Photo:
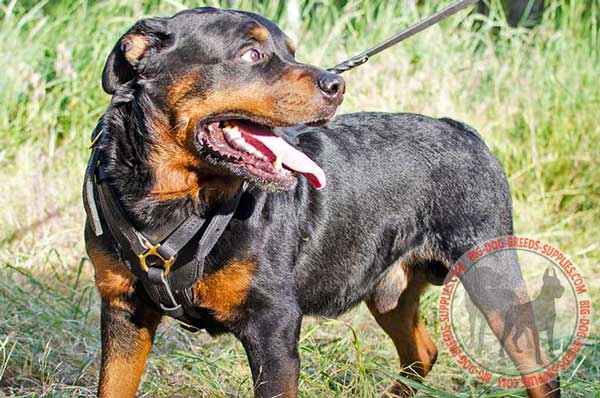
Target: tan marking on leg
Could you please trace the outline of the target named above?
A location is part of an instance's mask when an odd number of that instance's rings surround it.
[[[135,283],[137,279],[119,260],[117,256],[102,249],[98,243],[97,238],[88,237],[86,232],[86,249],[89,256],[95,269],[95,280],[99,293],[103,300],[113,307],[126,308],[128,304],[123,300],[133,293]]]
[[[525,372],[544,367],[549,363],[546,353],[534,344],[531,345],[522,343],[519,345],[521,353],[517,348],[512,338],[507,338],[503,344],[504,349],[519,370]],[[542,385],[527,388],[528,397],[535,398],[555,398],[560,396],[560,392],[558,389],[558,382],[551,380]],[[505,325],[505,319],[494,310],[485,307],[480,310],[488,322],[490,327],[500,341],[504,333]],[[515,292],[520,298],[519,302],[527,302],[529,299],[527,292]],[[536,357],[539,352],[543,365],[538,364]],[[528,329],[525,333],[532,333]]]
[[[252,278],[256,270],[256,262],[248,260],[233,260],[217,271],[206,276],[194,285],[195,300],[198,306],[212,310],[217,320],[224,321],[237,317],[237,308],[245,301],[251,286]]]
[[[381,314],[374,303],[368,300],[367,304],[369,309],[378,323],[390,337],[394,343],[399,356],[402,367],[401,375],[407,377],[418,380],[429,373],[437,357],[437,349],[432,339],[425,328],[418,311],[420,297],[427,284],[424,277],[421,273],[415,274],[412,271],[406,288],[401,294],[396,307],[391,311]],[[401,383],[395,383],[386,391],[387,396],[407,397],[414,394],[413,389]]]
[[[99,398],[133,398],[139,386],[140,381],[144,371],[148,355],[151,349],[156,327],[153,328],[143,328],[138,330],[136,335],[129,350],[123,352],[116,347],[108,348],[110,351],[106,355],[101,371],[99,390]],[[121,342],[115,345],[121,345],[125,342]],[[121,338],[121,336],[114,336],[114,338]]]
[[[103,305],[101,318],[102,324],[102,359],[99,384],[99,398],[132,398],[137,390],[144,368],[146,359],[151,347],[155,331],[161,316],[155,311],[150,303],[143,302],[135,296],[134,287],[137,279],[119,260],[117,256],[109,252],[103,247],[102,243],[93,233],[90,228],[86,227],[85,234],[86,248],[95,268],[96,285],[102,298]]]

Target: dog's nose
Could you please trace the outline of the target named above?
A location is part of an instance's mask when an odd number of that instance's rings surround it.
[[[331,98],[336,98],[343,94],[345,90],[345,81],[339,75],[327,72],[323,72],[318,75],[317,79],[318,85],[320,89],[324,96]]]

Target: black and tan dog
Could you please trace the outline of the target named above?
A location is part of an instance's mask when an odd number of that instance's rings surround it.
[[[206,260],[205,272],[194,284],[194,299],[202,316],[197,322],[211,333],[234,332],[247,351],[257,398],[296,397],[299,367],[298,340],[303,314],[339,315],[365,300],[379,325],[391,336],[403,364],[424,377],[435,362],[437,351],[419,316],[419,297],[429,282],[439,283],[457,258],[481,240],[512,233],[511,197],[502,168],[475,131],[458,122],[410,114],[363,113],[340,116],[328,124],[343,99],[345,84],[340,77],[294,60],[294,43],[269,21],[255,14],[204,8],[182,12],[170,18],[152,18],[139,21],[117,42],[103,73],[103,87],[114,99],[100,122],[104,133],[97,143],[110,184],[132,223],[141,229],[206,212],[235,195],[244,180],[249,183],[234,218]],[[87,250],[95,268],[97,285],[102,299],[102,361],[98,396],[105,398],[134,397],[162,314],[121,260],[114,240],[108,233],[96,238],[88,221],[86,228]],[[502,317],[489,294],[468,286],[496,333],[503,332]],[[293,126],[300,133],[297,145],[291,145],[273,132]],[[531,396],[558,396],[554,382],[528,390]],[[533,351],[516,353],[510,345],[506,348],[517,365],[532,363]],[[407,388],[396,384],[388,394],[410,394]]]

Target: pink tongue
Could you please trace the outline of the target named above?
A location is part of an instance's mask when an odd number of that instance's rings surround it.
[[[246,140],[266,155],[273,162],[276,156],[281,159],[282,163],[289,169],[303,174],[316,189],[321,189],[325,187],[326,183],[326,177],[324,171],[314,162],[307,156],[293,147],[284,140],[268,130],[244,124],[239,126]]]

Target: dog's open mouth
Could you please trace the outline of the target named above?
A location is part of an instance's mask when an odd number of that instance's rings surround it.
[[[225,121],[214,121],[202,124],[198,130],[198,141],[213,154],[228,162],[232,162],[244,168],[259,179],[277,183],[285,186],[292,185],[296,178],[294,173],[301,173],[317,189],[323,188],[326,182],[325,175],[322,169],[306,155],[278,136],[268,127],[245,120],[234,119]]]

